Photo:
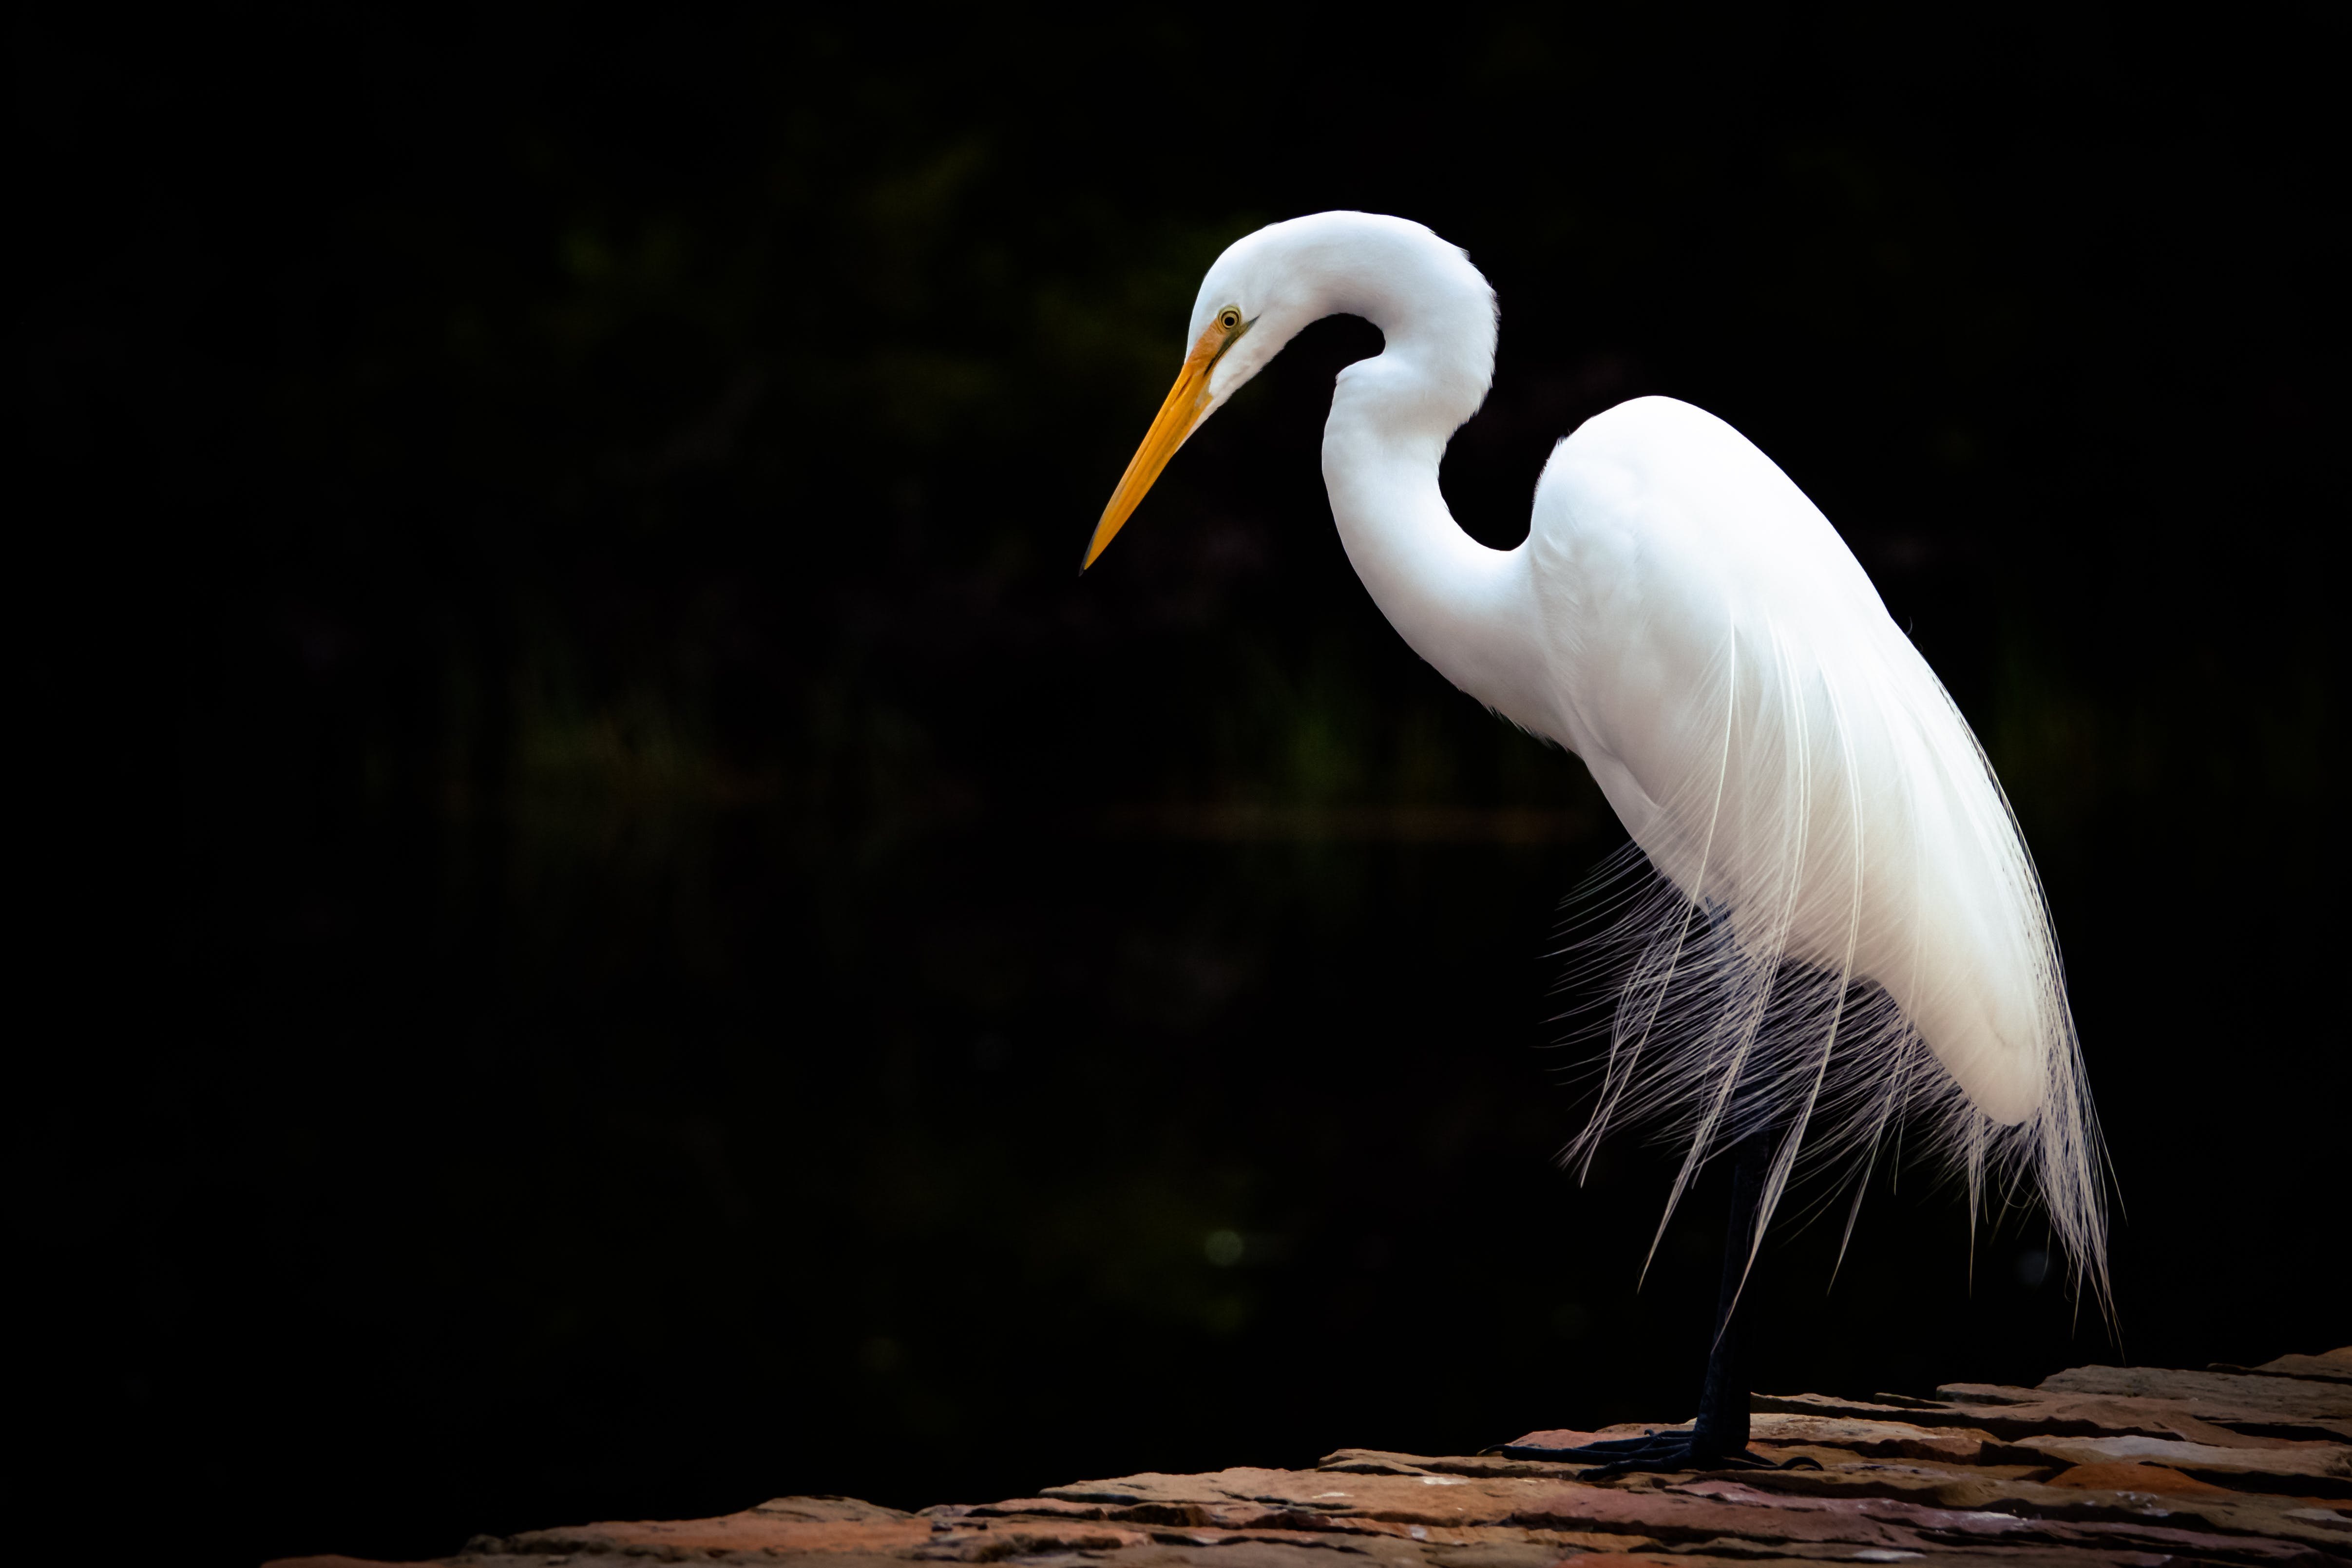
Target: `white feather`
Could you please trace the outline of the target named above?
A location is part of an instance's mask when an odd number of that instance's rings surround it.
[[[2104,1226],[2095,1121],[2041,885],[2006,800],[1965,721],[1825,519],[1780,469],[1727,424],[1685,404],[1649,397],[1600,415],[1559,447],[1538,486],[1528,552],[1550,630],[1560,740],[1582,755],[1663,886],[1638,899],[1582,956],[1614,958],[1623,978],[1598,1108],[1570,1152],[1581,1166],[1611,1125],[1662,1116],[1688,1140],[1676,1197],[1706,1153],[1751,1129],[1772,1128],[1780,1141],[1764,1198],[1768,1215],[1800,1163],[1866,1177],[1879,1142],[1900,1117],[1927,1124],[1929,1148],[1958,1166],[1975,1194],[1996,1171],[2032,1178],[2068,1252],[2104,1292]]]
[[[1579,984],[1605,972],[1614,985],[1597,1109],[1567,1153],[1581,1168],[1606,1131],[1634,1120],[1660,1121],[1685,1149],[1666,1215],[1708,1156],[1752,1131],[1776,1139],[1763,1216],[1806,1171],[1852,1183],[1856,1204],[1883,1142],[1908,1121],[1966,1181],[1973,1214],[1991,1183],[2031,1183],[2080,1277],[2106,1301],[2102,1154],[2056,945],[2040,883],[2007,801],[1965,721],[1827,520],[1775,464],[1723,420],[1670,398],[1641,398],[1595,416],[1558,447],[1537,489],[1529,538],[1514,551],[1486,550],[1454,524],[1437,483],[1445,441],[1482,402],[1491,380],[1496,322],[1491,289],[1463,253],[1417,224],[1336,212],[1276,225],[1239,241],[1211,268],[1194,307],[1195,339],[1233,305],[1252,323],[1210,372],[1203,418],[1310,321],[1338,311],[1367,316],[1386,334],[1385,352],[1341,373],[1326,433],[1323,468],[1343,543],[1375,601],[1416,650],[1474,698],[1582,757],[1639,848],[1596,888],[1608,919],[1575,949]]]

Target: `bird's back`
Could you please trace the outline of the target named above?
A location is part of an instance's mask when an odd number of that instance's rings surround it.
[[[1595,416],[1559,447],[1538,488],[1527,554],[1550,710],[1514,715],[1581,754],[1659,879],[1599,945],[1622,973],[1607,1082],[1587,1145],[1613,1120],[1643,1112],[1685,1118],[1694,1142],[1685,1175],[1724,1135],[1767,1123],[1792,1129],[1770,1192],[1776,1199],[1800,1152],[1856,1173],[1897,1116],[1926,1112],[1975,1184],[1990,1159],[2036,1173],[2059,1231],[2095,1273],[2101,1233],[2089,1104],[2041,886],[2000,788],[1964,721],[1826,519],[1777,466],[1726,423],[1679,401],[1645,397]]]

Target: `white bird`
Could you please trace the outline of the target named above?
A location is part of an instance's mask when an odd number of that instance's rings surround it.
[[[1824,515],[1769,458],[1721,418],[1665,396],[1637,398],[1592,417],[1558,445],[1536,488],[1528,538],[1509,551],[1484,547],[1458,528],[1439,489],[1445,444],[1483,403],[1492,381],[1498,318],[1493,290],[1465,253],[1421,225],[1390,216],[1336,211],[1278,223],[1238,240],[1207,271],[1192,311],[1183,369],[1096,527],[1081,570],[1095,563],[1181,443],[1307,324],[1333,313],[1365,317],[1383,332],[1384,351],[1339,374],[1321,453],[1330,507],[1348,555],[1373,599],[1412,648],[1472,699],[1582,758],[1633,840],[1607,890],[1612,919],[1578,952],[1615,979],[1596,1110],[1567,1155],[1581,1167],[1606,1130],[1632,1118],[1658,1120],[1685,1148],[1665,1215],[1710,1156],[1733,1152],[1735,1209],[1706,1391],[1693,1431],[1582,1450],[1622,1469],[1744,1459],[1748,1427],[1731,1312],[1768,1221],[1801,1165],[1863,1189],[1881,1142],[1903,1121],[1965,1176],[1973,1216],[1990,1182],[2037,1186],[2055,1237],[2103,1304],[2107,1300],[2100,1145],[2049,915],[2035,869],[2000,787],[1965,720]]]

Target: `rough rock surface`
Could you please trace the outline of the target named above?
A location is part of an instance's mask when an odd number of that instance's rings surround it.
[[[2204,1372],[2089,1366],[2058,1373],[2035,1389],[1953,1384],[1937,1399],[1758,1396],[1752,1448],[1763,1458],[1811,1458],[1820,1467],[1581,1479],[1577,1466],[1343,1449],[1307,1470],[1231,1469],[1205,1476],[1146,1474],[1048,1488],[1036,1497],[904,1513],[848,1499],[785,1497],[719,1519],[587,1524],[477,1540],[446,1564],[489,1568],[659,1561],[795,1563],[805,1568],[873,1568],[911,1563],[1008,1563],[1024,1568],[1632,1568],[1661,1564],[1932,1562],[1927,1568],[2155,1568],[2168,1562],[2326,1567],[2352,1563],[2352,1349]],[[1550,1446],[1647,1430],[1630,1426],[1600,1433],[1545,1432],[1518,1441]],[[271,1568],[361,1568],[353,1558],[285,1559]]]

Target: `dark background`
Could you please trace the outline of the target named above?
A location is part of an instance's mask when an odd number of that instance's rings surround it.
[[[1199,272],[1257,224],[1334,205],[1405,213],[1465,246],[1501,293],[1499,379],[1444,475],[1466,527],[1509,543],[1550,443],[1594,411],[1652,391],[1695,400],[1746,429],[1822,504],[1979,729],[2044,867],[2126,1210],[2114,1233],[2121,1344],[2035,1268],[2032,1217],[1980,1229],[1926,1171],[1874,1192],[1833,1289],[1834,1223],[1791,1232],[1759,1288],[1761,1385],[1867,1393],[2121,1359],[2199,1366],[2341,1343],[2343,1032],[2320,1008],[2340,969],[2344,246],[2340,12],[2320,6],[2168,34],[2133,15],[1661,14],[1555,7],[1291,27],[1255,11],[788,20],[783,10],[249,7],[174,19],[52,5],[16,19],[14,570],[18,918],[10,1200],[20,1436],[41,1453],[19,1497],[222,1563],[310,1550],[419,1556],[536,1523],[726,1510],[793,1490],[921,1505],[1138,1469],[1303,1463],[1343,1443],[1454,1452],[1541,1426],[1688,1414],[1721,1199],[1705,1188],[1635,1290],[1670,1165],[1622,1140],[1581,1190],[1550,1162],[1580,1117],[1545,955],[1560,899],[1619,834],[1580,765],[1495,723],[1412,658],[1360,590],[1329,527],[1315,453],[1331,374],[1378,343],[1360,322],[1315,327],[1191,446],[1096,573],[1072,573],[1088,529],[1173,372]]]

